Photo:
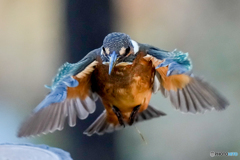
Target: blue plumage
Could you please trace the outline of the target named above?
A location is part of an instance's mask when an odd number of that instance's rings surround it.
[[[80,62],[73,64],[67,62],[65,63],[60,67],[56,76],[55,77],[52,81],[52,84],[51,88],[50,86],[51,90],[55,90],[56,88],[59,84],[59,83],[63,81],[63,79],[67,77],[72,76],[72,71],[76,68],[78,67],[78,63]]]
[[[26,122],[22,125],[17,136],[21,137],[51,132],[64,129],[65,120],[68,116],[68,122],[71,127],[76,125],[76,118],[83,119],[87,118],[89,114],[93,113],[96,108],[95,102],[99,97],[102,101],[106,109],[84,133],[90,136],[95,133],[100,135],[106,132],[111,132],[124,126],[125,123],[131,125],[135,122],[161,116],[165,114],[149,106],[146,109],[151,97],[151,93],[160,90],[166,98],[168,95],[174,107],[184,112],[199,113],[215,108],[217,110],[225,109],[229,104],[227,100],[208,84],[192,74],[192,64],[188,54],[175,50],[168,52],[147,44],[142,44],[132,40],[129,36],[123,33],[111,33],[105,37],[101,47],[90,52],[83,59],[76,63],[66,63],[60,67],[56,76],[52,81],[52,85],[48,87],[51,91],[45,98],[33,111],[33,113]],[[152,63],[142,63],[142,57],[152,61]],[[111,74],[112,69],[121,63],[122,65]],[[143,81],[146,87],[139,87]],[[185,74],[180,76],[172,76],[170,75]],[[130,72],[124,71],[130,68]],[[153,64],[157,70],[154,71]],[[125,99],[127,95],[130,99]],[[109,74],[105,73],[108,69]],[[78,87],[74,89],[69,87]],[[142,99],[146,100],[143,103]],[[131,66],[124,66],[131,64]],[[160,67],[167,67],[158,69]],[[151,88],[146,86],[153,86]]]
[[[59,69],[57,74],[53,80],[52,81],[52,86],[48,88],[52,89],[50,90],[55,90],[56,88],[57,86],[58,88],[59,83],[61,83],[64,79],[65,78],[69,77],[73,75],[74,75],[74,72],[75,74],[77,69],[78,71],[79,67],[80,69],[83,62],[84,64],[84,61],[80,61],[76,63],[69,63],[67,62],[62,65]],[[84,70],[85,66],[84,65],[84,68],[82,67]]]
[[[36,112],[43,108],[48,106],[53,103],[57,103],[61,102],[65,100],[67,96],[67,87],[75,87],[78,85],[78,81],[72,78],[71,76],[82,71],[85,67],[91,63],[94,57],[85,57],[80,61],[76,63],[69,63],[67,62],[61,66],[52,82],[52,86],[46,88],[48,88],[52,90],[40,104],[35,108],[34,112]],[[156,68],[168,66],[168,69],[167,76],[178,74],[188,73],[192,68],[192,66],[190,58],[188,57],[188,53],[184,53],[180,51],[177,51],[176,49],[171,52],[166,51],[155,48],[151,48],[148,52],[149,52],[155,57],[159,59],[164,60],[165,61],[156,67]]]
[[[79,82],[70,76],[63,78],[62,80],[55,88],[55,89],[50,92],[44,99],[33,111],[35,113],[44,108],[49,106],[50,104],[54,103],[58,103],[64,101],[67,97],[67,87],[74,87],[78,86]]]
[[[156,68],[168,66],[168,70],[167,75],[168,76],[176,74],[181,74],[186,73],[192,70],[192,64],[190,58],[188,57],[188,53],[184,53],[181,51],[177,51],[176,49],[171,52],[169,52],[161,50],[154,48],[155,49],[150,49],[149,52],[154,55],[154,57],[158,58],[159,59],[164,60],[164,62],[158,65]]]
[[[57,74],[52,81],[52,85],[49,87],[46,88],[51,88],[49,89],[54,90],[58,85],[64,78],[75,75],[79,73],[84,70],[87,66],[95,60],[98,54],[100,54],[101,49],[96,49],[92,51],[91,51],[88,55],[78,62],[76,63],[69,63],[67,62],[62,65],[59,69]]]

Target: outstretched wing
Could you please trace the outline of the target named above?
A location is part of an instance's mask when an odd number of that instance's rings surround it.
[[[97,64],[96,58],[100,53],[100,49],[96,49],[90,53],[81,60],[74,64],[66,63],[60,68],[58,73],[54,79],[51,87],[47,87],[51,89],[51,91],[45,98],[33,111],[31,115],[22,125],[18,133],[18,137],[25,137],[33,135],[37,135],[43,133],[53,132],[56,130],[62,130],[66,119],[68,116],[68,123],[71,127],[76,125],[76,118],[84,119],[88,117],[89,113],[93,113],[96,108],[95,102],[97,99],[97,95],[91,91],[91,75],[94,68]]]
[[[198,77],[195,77],[192,73],[192,65],[187,53],[184,53],[180,51],[175,50],[171,52],[166,51],[158,49],[154,47],[147,45],[143,45],[148,55],[144,57],[147,60],[151,60],[156,70],[156,74],[154,83],[153,88],[153,92],[160,90],[165,97],[169,96],[172,103],[175,108],[183,112],[188,112],[195,113],[199,112],[202,113],[206,110],[216,109],[217,110],[222,110],[226,108],[229,104],[227,100],[220,94],[219,95],[218,91]]]

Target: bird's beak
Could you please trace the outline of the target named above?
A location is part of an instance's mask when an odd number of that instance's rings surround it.
[[[115,51],[113,51],[110,57],[109,71],[109,76],[111,74],[112,70],[116,64],[117,62],[117,55]]]

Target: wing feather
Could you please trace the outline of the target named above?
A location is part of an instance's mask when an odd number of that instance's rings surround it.
[[[95,50],[88,55],[76,64],[66,64],[60,68],[59,72],[53,81],[53,85],[50,87],[51,91],[45,98],[33,111],[30,117],[24,122],[20,128],[18,133],[18,137],[25,137],[33,135],[37,135],[43,133],[45,134],[57,130],[63,130],[66,117],[68,120],[68,124],[72,127],[76,125],[77,116],[80,119],[84,119],[88,117],[88,115],[94,112],[96,108],[95,102],[98,98],[97,94],[91,91],[91,76],[95,66],[97,65],[96,56],[100,53],[93,53],[101,50]]]
[[[70,128],[71,127],[72,127],[76,125],[76,118],[77,114],[76,116],[75,106],[74,108],[73,100],[71,100],[69,104],[68,102],[68,114],[69,112],[68,116],[69,120],[68,120]]]
[[[89,113],[90,112],[87,112],[85,108],[83,106],[80,100],[80,99],[77,98],[75,101],[75,105],[77,113],[79,119],[86,119],[88,117]]]
[[[204,113],[205,110],[213,110],[211,109],[221,110],[225,109],[230,103],[220,94],[219,94],[217,90],[201,79],[197,77],[193,76],[191,69],[192,69],[192,65],[187,53],[180,52],[175,50],[171,52],[161,50],[152,46],[142,45],[141,47],[146,50],[147,54],[144,58],[149,61],[151,60],[157,71],[155,77],[161,83],[159,88],[164,96],[167,97],[169,96],[172,103],[175,108],[183,112],[200,113]],[[154,82],[153,88],[153,92],[156,92],[157,88],[157,83]],[[142,114],[142,118],[146,118],[146,114]]]

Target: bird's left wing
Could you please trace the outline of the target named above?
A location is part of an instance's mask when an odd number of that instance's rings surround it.
[[[175,50],[171,52],[165,51],[149,45],[140,44],[140,49],[148,54],[144,58],[147,60],[151,60],[155,67],[156,73],[155,79],[153,87],[153,92],[160,90],[165,97],[169,96],[172,103],[175,108],[183,112],[193,112],[191,113],[202,112],[202,113],[206,110],[216,109],[217,110],[222,110],[226,108],[229,104],[227,100],[215,89],[206,82],[192,74],[192,64],[189,57],[188,58],[188,53],[184,53],[180,51]]]
[[[93,113],[96,108],[95,102],[97,99],[97,95],[91,91],[91,74],[98,62],[96,60],[97,56],[101,53],[101,49],[97,49],[92,51],[81,60],[74,64],[66,63],[59,69],[58,73],[53,80],[51,88],[50,86],[51,91],[45,98],[33,111],[31,115],[22,125],[18,133],[18,137],[25,137],[33,135],[37,135],[43,133],[53,132],[56,130],[62,130],[64,126],[65,120],[68,116],[68,122],[70,126],[75,126],[76,122],[76,118],[84,119],[88,117],[89,113]]]

